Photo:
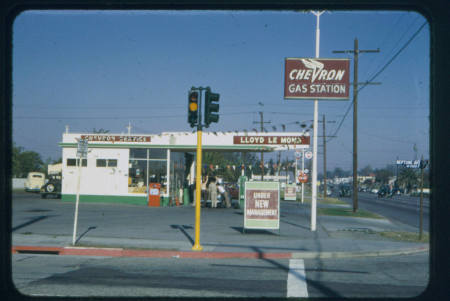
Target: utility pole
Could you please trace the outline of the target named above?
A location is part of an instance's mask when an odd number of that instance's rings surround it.
[[[356,213],[358,209],[358,188],[357,169],[358,165],[357,148],[357,110],[358,88],[358,59],[359,53],[377,53],[381,51],[379,49],[373,50],[360,50],[358,47],[358,40],[359,39],[355,38],[354,43],[354,50],[333,51],[333,53],[354,53],[354,68],[353,91],[353,194],[353,212]],[[365,85],[370,83],[366,82]]]
[[[263,112],[261,111],[259,112],[260,116],[260,122],[252,122],[255,123],[260,123],[260,128],[261,134],[264,130],[264,123],[272,123],[270,122],[272,121],[264,122],[263,117]],[[265,152],[261,151],[261,179],[263,182],[264,178],[264,153]]]
[[[325,123],[325,113],[323,116],[323,161],[324,179],[324,187],[323,198],[326,199],[327,193],[327,186],[326,163],[326,142]]]
[[[327,179],[326,170],[327,172],[326,163],[326,138],[329,137],[337,137],[335,136],[326,136],[325,124],[327,123],[325,120],[325,114],[324,114],[322,119],[323,127],[323,157],[324,167],[323,165],[324,171],[324,187],[323,198],[326,199],[327,185],[326,183]],[[328,123],[334,123],[337,121],[328,121]]]

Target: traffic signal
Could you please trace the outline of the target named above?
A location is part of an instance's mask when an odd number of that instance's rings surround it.
[[[193,127],[196,126],[198,122],[198,103],[199,93],[196,91],[192,91],[192,89],[189,93],[188,98],[188,122],[192,128]]]
[[[215,114],[219,111],[219,103],[215,103],[219,101],[220,94],[211,92],[209,88],[205,90],[205,113],[204,117],[206,127],[208,127],[210,123],[214,122],[217,123],[219,119],[219,114]]]

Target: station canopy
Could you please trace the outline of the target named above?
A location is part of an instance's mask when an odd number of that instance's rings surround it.
[[[309,133],[290,132],[275,132],[259,133],[254,132],[203,132],[202,139],[202,151],[254,152],[303,149],[310,147],[310,137]],[[160,134],[112,134],[74,133],[67,133],[63,134],[63,140],[59,145],[63,147],[76,147],[79,139],[87,139],[89,147],[108,148],[122,148],[126,147],[135,148],[141,147],[146,148],[166,148],[176,151],[195,152],[197,147],[197,134],[192,132],[163,132]]]

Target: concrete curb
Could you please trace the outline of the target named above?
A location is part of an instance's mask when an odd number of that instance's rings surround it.
[[[319,258],[323,259],[338,258],[344,258],[367,257],[395,256],[398,255],[407,255],[429,251],[429,246],[422,246],[420,247],[410,248],[389,250],[377,251],[356,251],[350,252],[346,251],[340,252],[296,252],[292,253],[292,259],[312,259]]]
[[[429,246],[422,246],[418,247],[393,250],[373,251],[364,251],[322,252],[283,252],[279,253],[249,252],[230,252],[190,251],[148,250],[138,250],[118,248],[73,247],[57,247],[35,246],[12,246],[12,254],[38,254],[84,256],[128,257],[165,258],[182,258],[221,259],[230,259],[234,258],[249,259],[312,259],[319,258],[323,259],[330,258],[347,258],[364,257],[385,256],[406,255],[429,251]]]

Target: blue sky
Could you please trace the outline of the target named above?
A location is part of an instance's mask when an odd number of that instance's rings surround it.
[[[132,133],[159,133],[163,131],[191,131],[187,121],[187,92],[191,86],[210,86],[213,91],[220,93],[220,123],[211,125],[210,131],[249,130],[259,127],[259,111],[263,110],[267,129],[281,132],[284,123],[287,131],[301,131],[295,121],[313,123],[313,100],[283,100],[284,62],[285,57],[314,57],[316,17],[310,13],[296,12],[182,11],[178,12],[160,11],[152,12],[134,11],[27,11],[16,17],[13,30],[13,141],[26,149],[39,152],[43,158],[57,159],[61,156],[60,141],[67,124],[72,132],[86,132],[102,128],[114,133],[127,132],[128,121],[133,125]],[[428,23],[410,43],[374,81],[382,83],[365,87],[359,92],[358,129],[359,168],[369,165],[375,168],[382,168],[398,159],[414,159],[415,155],[429,157],[429,28]],[[320,19],[320,58],[350,58],[353,79],[353,54],[332,54],[333,50],[353,49],[354,38],[358,38],[360,49],[380,49],[381,53],[362,53],[359,57],[359,83],[370,79],[398,52],[426,20],[416,12],[325,12]],[[350,171],[352,164],[352,110],[336,134],[327,144],[327,165],[329,170],[339,167]],[[326,124],[327,136],[335,133],[351,102],[351,96],[349,101],[319,101],[319,116],[335,122]],[[286,153],[282,156],[293,158],[293,153]],[[318,169],[322,170],[320,157]]]

